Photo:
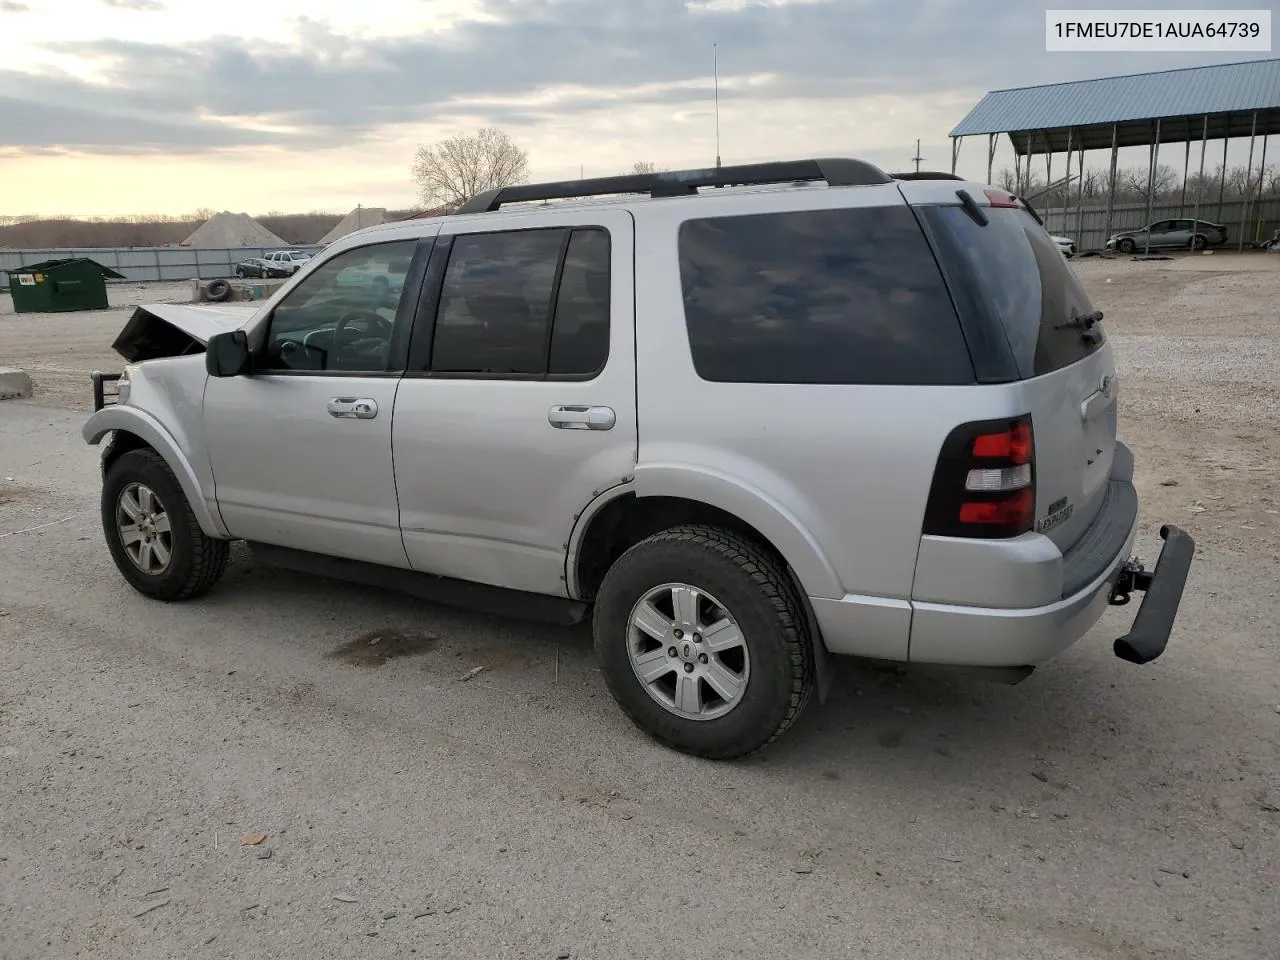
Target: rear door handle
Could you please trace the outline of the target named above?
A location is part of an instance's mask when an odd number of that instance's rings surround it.
[[[378,408],[376,401],[371,398],[333,398],[326,404],[330,416],[337,418],[371,419],[377,416]]]
[[[568,405],[558,405],[551,408],[548,415],[548,420],[554,427],[562,429],[597,430],[611,430],[616,422],[616,414],[612,408],[604,406]]]

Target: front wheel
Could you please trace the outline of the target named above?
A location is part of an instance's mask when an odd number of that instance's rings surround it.
[[[730,759],[756,751],[782,734],[800,715],[814,688],[814,660],[807,622],[798,593],[780,564],[759,546],[735,533],[720,528],[690,525],[662,531],[627,550],[608,571],[596,601],[594,620],[595,645],[608,687],[626,715],[654,739],[679,751],[711,759]]]
[[[1118,242],[1117,246],[1120,252],[1127,254],[1132,254],[1136,249],[1136,245],[1134,240],[1130,238],[1123,238]]]
[[[224,573],[229,553],[229,543],[208,537],[199,526],[177,480],[164,459],[150,449],[135,449],[122,454],[110,467],[105,475],[101,503],[102,522],[109,550],[121,574],[136,590],[155,599],[169,601],[191,599],[208,591]]]

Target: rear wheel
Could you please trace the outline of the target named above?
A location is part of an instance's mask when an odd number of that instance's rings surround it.
[[[1195,251],[1203,251],[1208,245],[1208,240],[1204,235],[1196,234],[1191,241],[1191,248]]]
[[[608,687],[627,716],[657,741],[683,752],[712,759],[728,759],[751,753],[775,739],[796,720],[810,697],[815,679],[812,649],[800,597],[780,564],[756,544],[728,530],[703,526],[682,526],[658,533],[629,549],[608,571],[597,597],[594,618],[595,643]]]
[[[122,454],[109,468],[104,479],[101,504],[104,533],[115,564],[126,580],[138,591],[153,598],[168,601],[189,599],[207,592],[223,574],[228,560],[229,543],[211,538],[203,532],[193,514],[177,480],[164,460],[151,449],[137,449]]]

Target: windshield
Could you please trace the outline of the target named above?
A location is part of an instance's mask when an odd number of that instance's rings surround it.
[[[983,227],[958,205],[923,207],[939,246],[939,256],[977,281],[977,303],[1004,330],[1021,378],[1039,376],[1073,364],[1095,352],[1104,341],[1101,327],[1089,323],[1096,310],[1053,239],[1025,210],[1010,208],[982,208],[989,222]]]

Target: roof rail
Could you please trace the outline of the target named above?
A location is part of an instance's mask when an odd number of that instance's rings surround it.
[[[914,172],[895,173],[890,176],[897,180],[964,180],[965,178],[954,174],[938,171],[918,171]]]
[[[813,181],[825,181],[830,186],[852,186],[890,183],[893,179],[877,167],[864,161],[848,158],[823,158],[818,159],[786,161],[531,184],[497,188],[481,192],[464,203],[455,213],[460,214],[495,211],[504,204],[632,193],[647,194],[652,197],[693,196],[699,188]]]

